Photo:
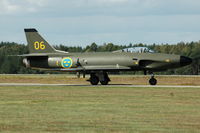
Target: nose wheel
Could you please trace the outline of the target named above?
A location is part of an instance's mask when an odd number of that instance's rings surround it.
[[[155,78],[151,78],[149,81],[149,84],[152,85],[156,85],[157,84],[157,80]]]
[[[156,85],[157,83],[157,79],[154,78],[154,74],[151,74],[151,79],[150,77],[149,84],[152,85]]]

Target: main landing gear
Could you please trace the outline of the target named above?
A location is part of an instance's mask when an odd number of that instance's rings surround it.
[[[100,72],[94,73],[95,72],[91,73],[90,74],[90,79],[88,81],[93,85],[98,85],[99,81],[102,85],[108,85],[109,81],[110,83],[110,78],[108,76],[107,72]],[[148,72],[151,74],[151,78],[149,80],[149,84],[152,85],[156,85],[157,83],[157,79],[155,78],[153,73],[152,72]]]
[[[105,72],[101,72],[103,73],[91,73],[90,75],[90,79],[87,81],[91,81],[89,82],[93,85],[97,85],[99,82],[103,85],[108,85],[108,84],[110,80],[110,78],[109,78],[107,73]]]

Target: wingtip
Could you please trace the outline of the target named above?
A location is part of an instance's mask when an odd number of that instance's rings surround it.
[[[24,29],[25,32],[39,32],[37,30],[33,28],[28,28],[30,29]]]

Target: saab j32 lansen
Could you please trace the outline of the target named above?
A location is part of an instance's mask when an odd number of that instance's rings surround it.
[[[55,49],[45,40],[41,36],[36,29],[24,29],[28,44],[30,54],[21,55],[24,57],[23,62],[26,67],[37,69],[41,69],[53,71],[76,72],[80,75],[82,73],[85,78],[85,74],[90,74],[90,78],[89,80],[92,85],[96,85],[100,82],[103,85],[107,85],[110,81],[108,74],[108,72],[131,71],[142,71],[146,74],[147,72],[151,74],[151,77],[149,81],[150,85],[156,85],[157,81],[154,77],[153,72],[164,71],[168,69],[176,68],[185,66],[191,64],[192,59],[184,56],[169,54],[153,53],[141,53],[119,52],[102,52],[86,53],[88,52],[82,53],[69,53],[64,51],[60,51]]]

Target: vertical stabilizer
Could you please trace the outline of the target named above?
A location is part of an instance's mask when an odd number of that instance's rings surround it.
[[[58,51],[56,50],[44,39],[43,38],[38,32],[36,29],[24,29],[26,36],[27,41],[30,54],[31,53],[54,53]]]

